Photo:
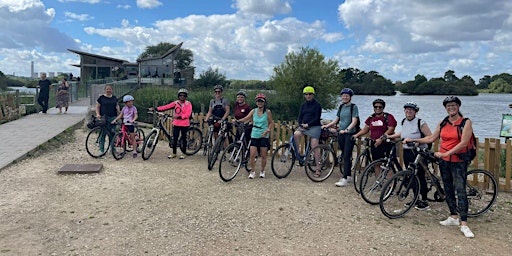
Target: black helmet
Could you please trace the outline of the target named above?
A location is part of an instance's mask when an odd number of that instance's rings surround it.
[[[382,104],[385,109],[386,104],[384,100],[380,99],[375,99],[372,104],[372,105],[376,105],[374,104],[378,103]]]
[[[414,101],[410,101],[404,104],[404,108],[412,108],[417,112],[419,111],[419,107],[417,105]]]
[[[461,102],[459,98],[455,96],[450,96],[446,97],[443,101],[443,106],[446,107],[446,105],[450,102],[454,102],[458,104],[460,106],[461,106]]]
[[[239,96],[240,95],[244,97],[245,98],[247,98],[247,95],[245,91],[241,90],[237,92],[236,96]]]
[[[350,94],[348,95],[353,96],[354,93],[352,89],[348,88],[343,88],[340,93],[341,94]]]

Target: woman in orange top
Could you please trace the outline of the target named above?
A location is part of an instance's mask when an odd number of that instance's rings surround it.
[[[439,152],[435,152],[435,156],[442,159],[439,165],[446,195],[446,201],[450,211],[450,216],[445,220],[439,222],[444,226],[460,226],[461,232],[468,238],[473,238],[474,234],[469,228],[467,224],[468,201],[466,191],[466,174],[469,162],[461,160],[457,154],[467,151],[467,146],[473,133],[472,123],[471,120],[467,119],[461,134],[459,134],[459,127],[464,118],[460,111],[461,102],[459,98],[454,96],[449,96],[444,99],[443,104],[448,114],[446,123],[440,122],[433,133],[429,136],[418,139],[405,139],[404,143],[410,142],[425,143],[432,143],[439,138],[441,139],[440,148]],[[454,194],[457,193],[457,200]]]

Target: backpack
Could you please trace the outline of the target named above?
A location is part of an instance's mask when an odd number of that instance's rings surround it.
[[[476,138],[473,132],[467,145],[467,149],[466,152],[456,154],[461,160],[466,161],[468,162],[473,160],[476,156],[477,151],[476,144]],[[461,139],[461,135],[464,128],[466,122],[468,118],[463,118],[463,119],[458,127],[457,131],[459,142]],[[447,124],[448,120],[448,116],[443,119],[443,120],[440,125],[440,129],[441,129]]]
[[[421,119],[418,118],[417,125],[419,131],[422,139],[423,137],[424,139],[425,135],[421,130]],[[428,142],[427,147],[429,150],[433,148],[432,147],[433,143],[429,143]],[[402,127],[404,123],[406,119],[406,118],[404,118],[401,123]]]
[[[356,126],[354,127],[355,129],[355,133],[359,132],[361,130],[360,125],[360,120],[359,116],[355,117],[357,118]],[[353,109],[355,105],[355,104],[352,103],[350,109],[350,114],[351,118],[353,114]],[[343,106],[346,103],[342,103],[339,107],[338,112],[341,112],[341,110]]]

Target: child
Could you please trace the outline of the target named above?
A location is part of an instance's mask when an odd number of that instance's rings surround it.
[[[128,130],[130,142],[131,142],[133,150],[134,150],[133,157],[133,158],[137,158],[137,154],[136,147],[137,149],[134,130],[135,132],[134,124],[138,117],[137,109],[136,108],[133,104],[134,104],[134,97],[130,95],[125,95],[123,98],[123,103],[124,101],[125,105],[122,109],[119,114],[119,115],[110,123],[115,124],[117,120],[123,118],[123,122]]]

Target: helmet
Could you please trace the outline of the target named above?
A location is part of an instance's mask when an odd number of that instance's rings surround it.
[[[221,85],[215,85],[214,88],[214,90],[221,89],[219,90],[223,91],[223,86]]]
[[[307,86],[303,89],[303,93],[310,93],[315,94],[315,91],[313,87],[311,86]]]
[[[177,95],[178,93],[178,97],[180,94],[184,94],[188,96],[188,90],[184,88],[180,88],[182,89],[179,89]]]
[[[265,94],[261,93],[260,93],[256,95],[255,99],[256,101],[258,100],[262,100],[266,101],[266,97]]]
[[[247,98],[247,95],[245,91],[242,90],[238,91],[239,92],[235,95],[237,96],[241,95],[242,96],[245,98]]]
[[[455,96],[450,96],[446,97],[443,101],[443,106],[445,106],[446,108],[447,103],[451,102],[455,102],[456,103],[460,106],[461,106],[461,102],[459,98]]]
[[[417,105],[414,101],[408,101],[408,102],[404,104],[404,108],[412,108],[417,112],[419,111],[419,107]]]
[[[341,94],[350,94],[348,95],[353,96],[354,93],[352,89],[348,88],[343,88],[340,93]]]
[[[123,102],[133,101],[134,99],[134,97],[130,95],[125,95],[123,98]]]
[[[379,103],[383,105],[384,108],[386,105],[385,101],[381,99],[375,99],[372,104],[372,105],[376,105],[374,104]]]

